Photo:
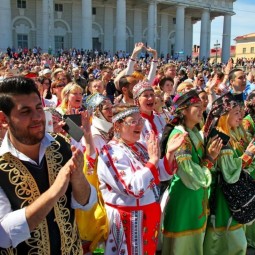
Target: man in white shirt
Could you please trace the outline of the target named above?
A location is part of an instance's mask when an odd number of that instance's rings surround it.
[[[0,122],[8,124],[8,129],[0,150],[0,253],[13,254],[41,254],[45,255],[54,254],[83,254],[74,216],[74,208],[89,209],[95,204],[97,198],[95,189],[90,185],[83,174],[83,153],[74,147],[70,148],[69,144],[64,137],[58,135],[52,136],[45,132],[45,116],[40,96],[35,84],[30,78],[13,77],[4,80],[0,85]]]

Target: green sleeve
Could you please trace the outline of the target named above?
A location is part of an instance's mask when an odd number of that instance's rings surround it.
[[[234,158],[234,154],[232,150],[228,148],[226,149],[222,149],[219,156],[217,160],[217,165],[220,169],[223,175],[224,180],[228,183],[234,183],[239,180],[241,169],[242,171],[242,159],[240,158]]]
[[[185,143],[182,144],[180,148],[176,151],[176,158],[178,166],[178,169],[177,174],[180,178],[186,187],[193,190],[197,190],[204,187],[209,187],[211,183],[211,175],[210,171],[207,167],[203,166],[201,166],[193,160],[192,155],[192,145],[188,137],[186,138],[185,139]]]

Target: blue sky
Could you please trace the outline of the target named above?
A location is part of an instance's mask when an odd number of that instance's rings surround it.
[[[231,45],[235,45],[235,41],[233,39],[238,36],[247,34],[251,33],[255,33],[255,0],[237,0],[234,4],[234,11],[237,15],[232,16],[231,31]],[[212,21],[211,32],[211,48],[214,48],[213,44],[215,44],[217,40],[222,45],[223,22],[223,17],[217,17]],[[201,22],[197,22],[194,26],[193,31],[193,44],[200,44],[200,32]]]

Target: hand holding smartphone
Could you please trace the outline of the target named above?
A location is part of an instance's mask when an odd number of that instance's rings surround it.
[[[227,145],[230,139],[230,136],[229,136],[224,133],[219,131],[215,128],[213,128],[209,134],[208,136],[208,140],[213,137],[217,135],[218,135],[218,138],[219,136],[222,140],[223,145]]]

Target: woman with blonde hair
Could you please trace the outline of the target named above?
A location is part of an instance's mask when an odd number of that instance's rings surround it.
[[[62,115],[67,114],[74,114],[78,112],[83,109],[82,104],[83,90],[78,84],[71,82],[64,87],[61,93],[62,102],[61,103],[59,107],[57,107],[57,109]]]

